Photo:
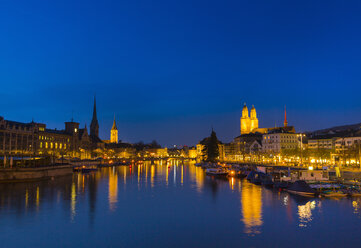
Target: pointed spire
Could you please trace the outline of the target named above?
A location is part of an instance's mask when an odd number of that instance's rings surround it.
[[[99,135],[99,124],[97,119],[96,102],[96,98],[94,94],[94,101],[93,116],[90,126],[90,132],[91,136],[93,136],[98,137]]]
[[[288,124],[287,119],[286,109],[286,105],[285,106],[284,120],[284,127],[287,127]]]
[[[96,97],[94,94],[94,100],[93,115],[93,120],[97,120],[97,116],[96,105]]]
[[[112,130],[117,130],[116,122],[115,117],[115,112],[114,114],[114,119],[113,123]]]

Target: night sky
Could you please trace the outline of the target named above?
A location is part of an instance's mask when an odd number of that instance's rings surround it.
[[[201,1],[189,0],[139,1],[90,1],[24,1],[2,0],[0,4],[0,83],[0,115],[6,119],[28,122],[32,120],[46,123],[49,128],[64,128],[63,121],[69,121],[72,116],[83,126],[91,122],[94,93],[97,98],[101,139],[108,139],[114,112],[116,116],[119,132],[119,138],[126,142],[149,141],[155,139],[163,145],[193,145],[210,133],[212,125],[222,141],[227,142],[239,134],[239,120],[243,103],[256,106],[261,128],[283,124],[283,111],[286,104],[289,124],[295,126],[297,131],[308,131],[337,125],[361,123],[361,1]]]

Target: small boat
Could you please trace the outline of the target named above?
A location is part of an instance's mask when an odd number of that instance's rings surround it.
[[[312,189],[306,182],[302,180],[297,180],[299,181],[295,181],[291,186],[286,189],[286,191],[292,194],[294,194],[309,197],[313,197],[317,194],[316,190]]]
[[[291,184],[290,182],[286,181],[279,181],[274,183],[274,188],[281,189],[287,189]]]
[[[352,187],[344,189],[341,190],[349,196],[352,197],[359,197],[361,196],[361,192],[358,188]]]
[[[268,174],[264,173],[261,173],[260,176],[261,180],[261,184],[266,187],[273,187],[274,183],[272,179],[272,176]]]
[[[328,191],[324,191],[320,194],[323,196],[326,197],[346,197],[347,195],[347,193],[342,192],[344,191],[338,190],[326,190]]]
[[[89,166],[81,166],[77,167],[74,167],[73,170],[75,172],[88,173],[92,171],[97,171],[98,169],[97,167]]]
[[[272,177],[271,176],[267,174],[262,172],[252,171],[248,174],[247,178],[250,182],[258,185],[271,186],[273,185]]]
[[[360,197],[361,196],[361,192],[357,191],[349,193],[349,196],[354,197]]]
[[[238,178],[246,178],[247,177],[249,172],[244,170],[240,170],[236,175]]]
[[[208,168],[207,170],[206,168],[206,173],[207,175],[216,176],[226,176],[228,175],[228,171],[225,170],[220,168]]]
[[[247,180],[251,182],[252,183],[260,185],[261,184],[261,180],[259,174],[259,172],[253,171],[252,171],[248,174],[247,179]]]

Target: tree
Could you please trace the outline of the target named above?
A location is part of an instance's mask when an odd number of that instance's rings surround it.
[[[217,137],[215,132],[212,130],[211,136],[207,138],[206,138],[200,143],[205,146],[204,147],[202,151],[203,154],[202,159],[204,161],[211,162],[213,163],[218,161],[219,155],[219,149],[218,144],[219,146],[220,142]]]
[[[154,140],[150,143],[150,147],[153,148],[161,148],[161,145],[155,140]]]

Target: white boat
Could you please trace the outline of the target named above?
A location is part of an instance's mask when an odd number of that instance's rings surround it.
[[[218,176],[226,176],[228,175],[228,171],[225,170],[220,168],[208,168],[207,170],[206,168],[206,173],[207,175]]]

